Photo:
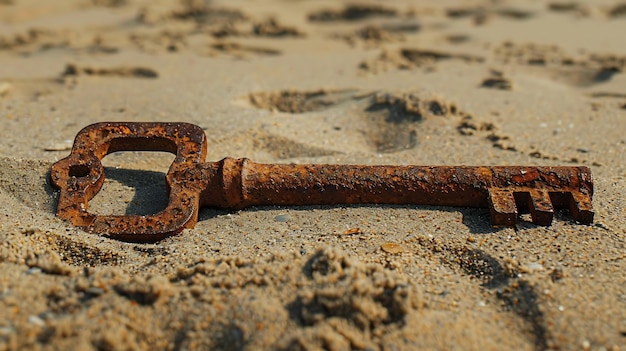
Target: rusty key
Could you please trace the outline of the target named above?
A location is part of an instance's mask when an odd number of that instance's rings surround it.
[[[57,216],[89,231],[125,241],[153,242],[196,225],[200,206],[209,206],[231,209],[242,209],[250,206],[269,205],[406,204],[490,208],[492,225],[514,226],[518,219],[519,210],[529,210],[533,224],[551,225],[555,208],[568,208],[576,222],[587,224],[593,221],[592,201],[593,183],[590,169],[584,166],[562,167],[491,166],[487,167],[321,165],[261,164],[245,159],[226,158],[217,162],[205,162],[207,146],[205,134],[200,127],[186,123],[152,123],[106,122],[87,126],[77,134],[70,155],[54,164],[50,174],[52,184],[60,190],[57,212]],[[165,151],[177,155],[165,176],[170,203],[164,210],[153,215],[96,215],[88,212],[88,203],[100,190],[104,181],[104,170],[100,160],[105,156],[116,151]]]

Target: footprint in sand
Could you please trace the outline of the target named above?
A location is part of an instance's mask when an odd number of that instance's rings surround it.
[[[419,123],[431,117],[448,117],[457,115],[458,111],[455,105],[437,97],[424,97],[419,94],[413,93],[400,94],[378,93],[371,98],[371,103],[366,109],[365,118],[369,127],[364,134],[378,153],[390,153],[417,147]]]
[[[390,153],[413,148],[417,145],[417,135],[418,123],[424,119],[433,116],[444,116],[456,113],[456,107],[444,101],[436,99],[424,99],[417,95],[411,94],[381,94],[374,94],[361,117],[364,122],[364,127],[361,132],[374,151],[381,153]],[[331,91],[319,89],[321,90],[305,91],[287,90],[276,92],[263,92],[253,93],[248,96],[249,102],[254,107],[294,114],[318,111],[334,107],[342,103],[361,99],[371,94],[360,94],[353,90],[337,90]]]

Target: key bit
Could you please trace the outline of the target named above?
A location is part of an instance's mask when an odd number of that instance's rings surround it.
[[[593,182],[590,169],[584,166],[562,167],[502,166],[457,167],[445,166],[389,166],[261,164],[245,159],[226,158],[217,162],[204,162],[207,150],[206,136],[200,127],[186,123],[152,123],[106,122],[87,126],[77,134],[69,156],[53,164],[50,174],[52,184],[60,190],[57,212],[57,216],[87,231],[126,241],[153,242],[195,226],[201,206],[210,206],[228,209],[241,209],[252,206],[277,205],[402,204],[490,208],[492,225],[512,226],[517,222],[520,211],[529,211],[533,223],[540,225],[551,225],[555,209],[568,208],[576,222],[585,224],[592,223],[594,214],[592,208]],[[176,155],[165,178],[170,203],[163,211],[152,215],[96,215],[88,212],[88,203],[100,190],[104,181],[104,169],[100,161],[106,155],[118,151],[166,151]]]

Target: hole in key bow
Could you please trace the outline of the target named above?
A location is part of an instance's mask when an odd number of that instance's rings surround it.
[[[94,214],[101,215],[148,215],[157,213],[166,208],[168,204],[168,197],[165,176],[176,155],[165,152],[132,152],[128,151],[110,154],[102,159],[105,175],[105,181],[101,190],[89,203],[89,211]]]
[[[71,165],[69,168],[68,175],[71,177],[75,177],[79,178],[88,176],[90,174],[90,170],[88,166],[87,165],[83,165],[77,164],[79,165]]]

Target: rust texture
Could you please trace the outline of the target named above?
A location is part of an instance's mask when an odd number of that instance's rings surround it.
[[[594,214],[592,208],[593,182],[590,169],[583,166],[566,167],[498,166],[485,167],[321,165],[259,164],[246,159],[226,158],[217,162],[205,162],[206,150],[206,136],[200,127],[186,123],[153,123],[105,122],[91,125],[78,132],[70,155],[54,164],[50,172],[52,184],[61,190],[56,215],[88,231],[127,241],[151,242],[175,234],[196,224],[200,206],[210,206],[231,209],[241,209],[252,206],[267,205],[397,204],[431,205],[490,208],[492,225],[515,225],[520,211],[529,211],[534,224],[551,225],[555,208],[569,209],[575,221],[585,224],[592,223]],[[111,216],[95,215],[88,212],[88,203],[101,188],[104,181],[104,170],[100,159],[115,151],[166,151],[176,155],[166,177],[169,204],[164,210],[153,215],[133,215]]]

